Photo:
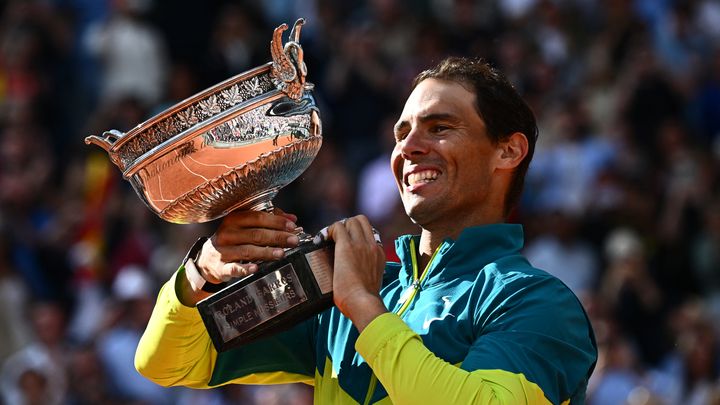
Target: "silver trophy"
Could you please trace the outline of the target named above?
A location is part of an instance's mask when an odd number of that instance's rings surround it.
[[[283,46],[282,34],[289,28],[285,23],[275,29],[270,45],[272,62],[237,75],[181,102],[138,125],[127,133],[111,130],[99,136],[89,135],[84,142],[102,147],[148,207],[164,220],[175,223],[199,223],[219,218],[236,209],[272,210],[272,200],[276,193],[306,170],[320,149],[322,141],[319,111],[313,96],[313,85],[305,81],[307,71],[299,38],[304,19],[298,19],[293,27],[288,40]],[[221,351],[282,330],[332,305],[332,243],[301,233],[301,243],[280,261],[260,263],[258,273],[231,283],[197,305],[217,351]]]

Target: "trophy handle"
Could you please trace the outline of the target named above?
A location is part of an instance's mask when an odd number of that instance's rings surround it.
[[[275,207],[271,200],[266,200],[268,201],[262,201],[250,209],[254,210],[263,211],[270,213],[272,213]]]
[[[126,134],[122,132],[117,130],[110,130],[104,132],[101,136],[91,135],[85,138],[85,143],[89,145],[90,144],[94,144],[100,147],[106,151],[106,152],[110,152],[116,141],[122,138]]]

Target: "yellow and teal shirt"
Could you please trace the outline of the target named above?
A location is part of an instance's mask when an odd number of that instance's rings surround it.
[[[583,404],[588,379],[595,365],[597,352],[592,330],[582,306],[570,290],[556,278],[541,270],[533,268],[520,253],[523,243],[522,226],[514,224],[495,224],[465,229],[457,240],[448,239],[441,244],[423,273],[417,268],[416,247],[418,236],[404,236],[395,241],[400,263],[387,263],[381,296],[389,312],[377,317],[361,333],[334,307],[278,335],[221,353],[215,351],[196,309],[184,306],[178,300],[174,286],[181,269],[161,290],[154,312],[137,350],[135,361],[137,369],[148,378],[164,386],[182,385],[198,388],[207,388],[231,383],[258,384],[301,382],[314,385],[317,404]]]

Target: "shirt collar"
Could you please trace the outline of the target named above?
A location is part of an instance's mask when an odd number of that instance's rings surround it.
[[[454,278],[463,273],[479,271],[488,264],[508,255],[519,254],[523,246],[524,235],[522,226],[518,224],[500,223],[469,227],[464,229],[456,240],[449,238],[445,239],[441,245],[427,276],[426,283],[432,283],[443,279]],[[409,285],[412,281],[412,268],[410,252],[410,239],[414,237],[416,246],[419,245],[420,235],[403,235],[396,240],[396,251],[401,262],[400,280],[402,285]]]

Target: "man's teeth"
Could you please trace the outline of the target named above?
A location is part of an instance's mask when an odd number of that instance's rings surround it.
[[[408,184],[412,186],[413,185],[419,183],[425,183],[433,181],[437,179],[438,175],[438,171],[428,170],[412,173],[408,175]]]

